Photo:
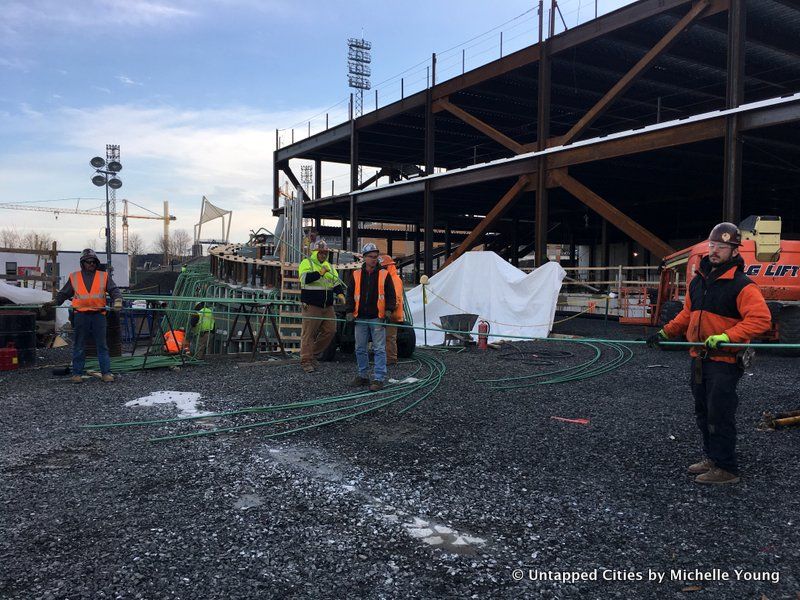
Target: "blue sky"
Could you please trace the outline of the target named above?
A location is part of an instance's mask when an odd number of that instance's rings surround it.
[[[518,49],[537,38],[535,0],[474,1],[340,2],[269,0],[165,0],[114,2],[107,0],[4,0],[0,17],[0,202],[25,202],[84,197],[81,207],[98,206],[102,190],[91,185],[88,158],[104,154],[106,142],[121,145],[123,187],[117,194],[158,212],[165,199],[179,220],[173,226],[191,231],[198,215],[201,195],[233,212],[232,238],[245,239],[249,229],[271,224],[271,158],[276,129],[298,125],[298,138],[310,116],[314,132],[324,126],[324,112],[331,108],[331,124],[340,122],[346,113],[346,39],[363,35],[373,43],[373,83],[378,84],[380,105],[399,97],[399,74],[403,72],[406,94],[423,88],[430,52],[444,53],[439,57],[440,80],[461,71],[461,49],[466,48],[467,69],[499,57],[499,32],[504,30],[504,53]],[[65,248],[80,248],[90,242],[101,247],[102,218],[61,215],[57,221],[51,214],[0,210],[0,228],[33,229],[52,233]],[[560,4],[569,27],[594,15],[594,0],[562,0]],[[150,243],[159,233],[159,222],[131,221],[131,229]],[[630,2],[623,0],[599,0],[600,14]],[[324,179],[341,177],[343,171],[332,167],[324,171]],[[372,90],[365,103],[369,110],[375,105]],[[43,205],[70,206],[75,202],[55,201]]]

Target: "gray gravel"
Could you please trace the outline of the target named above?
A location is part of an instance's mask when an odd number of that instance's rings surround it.
[[[77,387],[41,368],[0,375],[0,434],[4,449],[0,461],[0,598],[439,598],[443,597],[642,598],[795,598],[800,589],[800,548],[798,543],[800,431],[760,432],[755,428],[762,411],[798,409],[797,359],[763,355],[740,385],[739,435],[743,482],[737,486],[710,488],[695,485],[683,470],[699,457],[685,353],[637,350],[633,361],[614,373],[586,381],[506,392],[489,389],[475,379],[524,374],[574,364],[591,354],[566,342],[551,342],[545,348],[573,351],[576,355],[548,368],[499,359],[500,352],[435,353],[448,367],[439,391],[403,416],[394,407],[354,420],[281,438],[265,438],[266,430],[164,443],[147,443],[150,435],[203,429],[204,423],[86,431],[81,424],[176,416],[169,406],[125,408],[124,403],[160,390],[200,392],[203,409],[212,411],[313,398],[346,391],[354,372],[353,358],[342,358],[310,376],[293,366],[238,366],[228,359],[177,372],[164,370],[122,375],[113,385],[92,381]],[[646,335],[644,329],[576,318],[556,328],[563,333],[620,338]],[[536,571],[581,573],[599,580],[573,583],[528,580]],[[695,582],[670,570],[717,570],[716,581]],[[737,580],[737,573],[779,573],[779,582]],[[68,350],[42,352],[41,365],[67,360]],[[588,426],[552,420],[551,416],[591,419]],[[650,572],[665,574],[664,582],[647,582]],[[392,376],[410,373],[414,365],[400,365]],[[627,572],[646,580],[621,581]],[[514,581],[515,569],[522,569],[523,581]],[[224,424],[246,423],[241,416]]]

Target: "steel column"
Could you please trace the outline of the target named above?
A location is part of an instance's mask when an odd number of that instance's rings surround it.
[[[316,159],[314,162],[314,199],[318,199],[322,197],[321,180],[322,182],[321,164],[322,160]]]
[[[540,59],[538,65],[537,135],[537,150],[545,150],[550,133],[551,72],[550,39],[540,41]],[[537,177],[535,220],[535,265],[539,266],[547,262],[548,202],[548,192],[546,184],[546,177],[547,159],[543,157],[537,161]],[[540,36],[543,23],[543,4],[540,2]],[[552,30],[555,15],[551,13],[550,26]]]
[[[414,283],[419,283],[420,271],[419,265],[420,261],[420,224],[416,222],[414,232],[414,248],[413,252],[414,258],[414,262],[413,273]]]
[[[433,275],[433,253],[434,231],[434,193],[430,190],[430,186],[427,181],[424,190],[424,273],[430,277]]]
[[[350,246],[352,251],[358,252],[358,208],[356,200],[356,196],[352,195],[353,191],[357,190],[359,182],[359,171],[358,164],[359,160],[358,151],[358,141],[359,135],[355,125],[355,120],[351,120],[350,171],[350,188],[351,192],[350,199]]]
[[[744,92],[746,9],[744,0],[731,0],[728,16],[727,79],[726,98],[726,108],[736,108],[743,102]],[[739,133],[740,120],[738,116],[731,116],[726,119],[724,147],[723,216],[723,220],[738,223],[741,218],[742,150],[743,146]]]

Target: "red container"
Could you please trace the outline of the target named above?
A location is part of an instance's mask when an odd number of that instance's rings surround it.
[[[0,371],[7,371],[19,369],[19,357],[17,349],[14,346],[13,342],[9,342],[6,348],[0,349]]]

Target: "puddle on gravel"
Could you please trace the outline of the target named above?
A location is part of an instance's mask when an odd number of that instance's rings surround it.
[[[170,391],[155,391],[146,396],[125,403],[125,407],[151,406],[174,403],[179,412],[178,417],[193,417],[213,414],[213,413],[199,410],[197,407],[201,397],[200,393],[192,392]]]
[[[355,494],[365,500],[365,506],[385,521],[402,526],[406,533],[416,540],[445,552],[468,556],[474,554],[487,543],[486,539],[470,535],[456,530],[436,521],[419,517],[398,509],[360,489],[347,480],[345,465],[326,459],[321,452],[293,447],[268,448],[270,460],[303,472],[314,478],[341,485],[342,492]]]

